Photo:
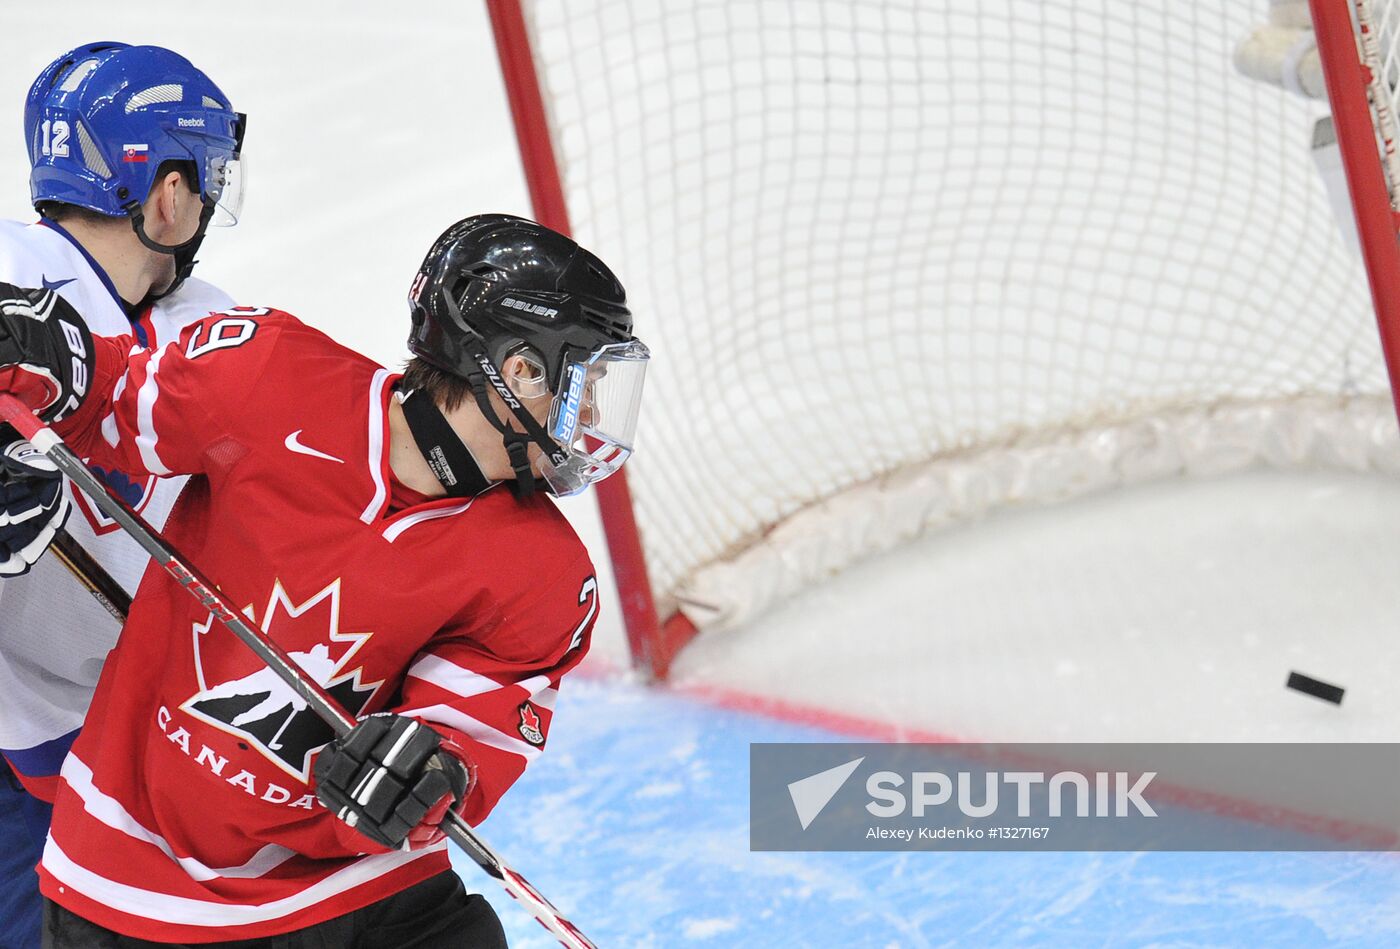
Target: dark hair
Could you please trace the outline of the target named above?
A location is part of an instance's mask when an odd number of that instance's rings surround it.
[[[107,221],[120,221],[124,218],[110,216],[78,206],[55,201],[44,201],[35,206],[42,217],[60,223],[73,220],[81,220],[91,224],[100,224]],[[179,172],[184,183],[191,193],[199,194],[197,170],[192,160],[170,159],[161,163],[154,178],[152,192],[170,172]]]
[[[112,217],[86,208],[54,201],[44,201],[36,204],[36,209],[42,217],[55,222],[64,223],[76,220],[80,220],[93,225],[124,220],[123,218]]]
[[[401,385],[404,391],[421,389],[428,394],[439,407],[448,412],[454,411],[472,395],[472,389],[466,380],[431,365],[415,356],[406,363],[403,379]]]

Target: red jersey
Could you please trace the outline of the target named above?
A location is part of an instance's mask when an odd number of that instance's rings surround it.
[[[471,824],[481,821],[544,745],[560,678],[584,656],[598,608],[592,564],[572,528],[546,496],[519,500],[503,485],[469,499],[440,499],[393,510],[387,413],[397,377],[282,312],[237,308],[190,325],[178,341],[157,350],[130,350],[121,340],[94,340],[98,351],[92,396],[59,430],[80,454],[123,471],[193,475],[167,523],[166,535],[316,680],[356,716],[385,710],[419,718],[460,745],[476,763],[476,781],[461,809]],[[202,942],[264,936],[301,928],[379,900],[449,867],[444,844],[420,851],[385,851],[339,821],[316,800],[311,783],[313,755],[333,737],[328,727],[169,575],[152,565],[141,582],[127,624],[102,674],[86,725],[62,769],[52,829],[39,872],[44,895],[111,930],[148,940]]]

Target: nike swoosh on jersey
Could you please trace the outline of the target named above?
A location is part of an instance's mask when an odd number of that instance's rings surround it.
[[[284,444],[290,451],[339,463],[344,463],[343,459],[335,457],[304,445],[299,441],[298,437],[303,430],[298,429],[286,437]]]
[[[41,277],[42,288],[46,290],[56,290],[75,280],[77,278],[68,278],[54,281],[50,281],[46,276]]]

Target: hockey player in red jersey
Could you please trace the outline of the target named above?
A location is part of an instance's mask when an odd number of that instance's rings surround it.
[[[450,869],[439,825],[449,807],[479,823],[545,745],[560,678],[583,658],[598,609],[598,591],[587,552],[545,493],[574,493],[615,470],[628,456],[648,351],[633,335],[622,287],[601,261],[560,235],[517,217],[489,215],[466,219],[438,238],[411,287],[413,360],[400,378],[280,312],[239,307],[194,323],[177,342],[151,352],[88,336],[68,305],[50,292],[0,287],[0,389],[18,393],[93,461],[192,479],[167,523],[167,535],[362,723],[340,740],[169,576],[154,568],[142,580],[127,626],[102,675],[89,720],[61,771],[54,824],[41,866],[48,943],[55,948],[178,943],[272,946],[275,934],[301,933],[299,944],[388,948],[504,945],[498,921],[481,897],[468,897]]]

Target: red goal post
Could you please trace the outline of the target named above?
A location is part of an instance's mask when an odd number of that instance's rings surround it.
[[[655,605],[625,468],[594,487],[616,580],[622,615],[634,666],[663,679],[676,652],[695,635],[695,627],[677,611],[661,623]],[[537,221],[566,235],[572,232],[529,37],[519,0],[486,0],[522,158],[527,185]]]
[[[756,0],[745,4],[487,0],[536,218],[574,236],[617,269],[654,354],[637,455],[598,491],[634,664],[660,678],[698,628],[735,627],[862,558],[1001,507],[1051,503],[1149,479],[1236,471],[1254,465],[1400,473],[1392,388],[1399,353],[1400,251],[1346,0],[1312,0],[1385,348],[1383,356],[1359,273],[1306,151],[1315,105],[1249,81],[1231,68],[1231,47],[1250,31],[1257,4],[1183,4],[1176,0],[1014,0],[996,7],[903,0]]]

